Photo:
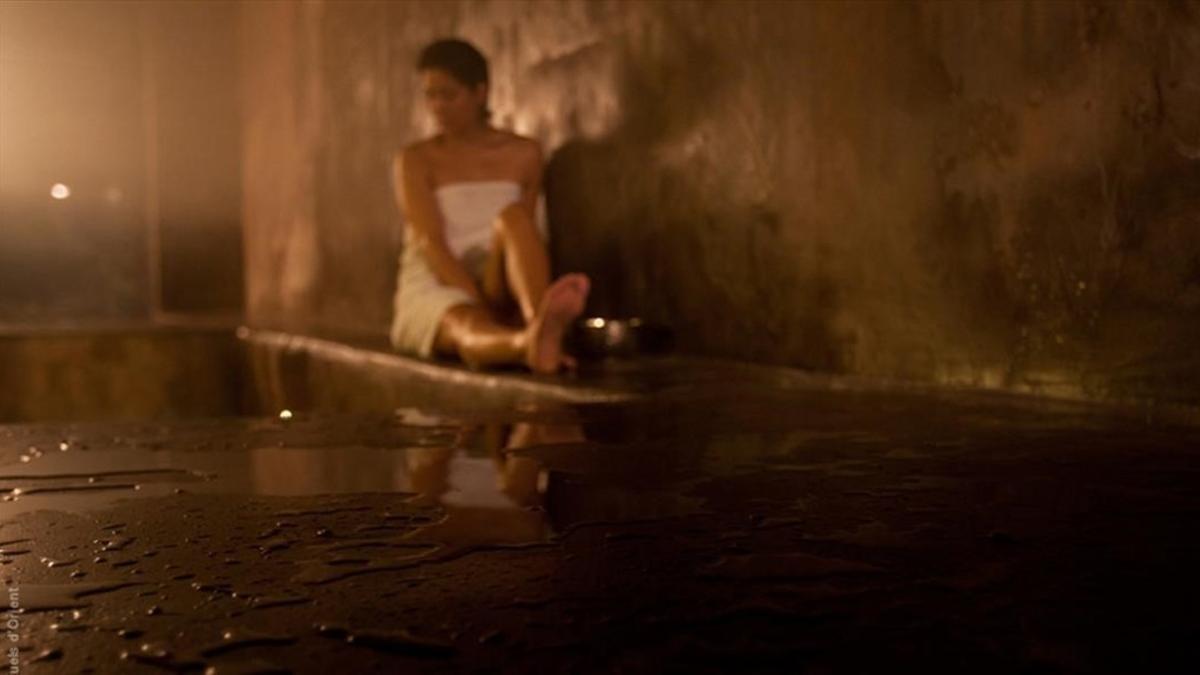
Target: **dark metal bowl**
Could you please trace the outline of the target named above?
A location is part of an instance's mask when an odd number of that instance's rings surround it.
[[[622,318],[598,317],[588,317],[577,320],[573,325],[567,337],[568,350],[580,358],[630,357],[647,354],[656,354],[669,351],[673,342],[673,333],[664,325],[647,322],[638,317]]]

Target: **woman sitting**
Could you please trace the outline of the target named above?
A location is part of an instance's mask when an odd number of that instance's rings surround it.
[[[584,274],[567,274],[550,283],[549,262],[543,233],[535,223],[535,209],[542,185],[542,153],[537,141],[491,127],[487,108],[488,68],[486,60],[470,43],[443,39],[424,48],[418,63],[424,98],[438,126],[438,134],[407,146],[394,160],[395,191],[407,221],[390,337],[395,349],[429,359],[433,354],[456,356],[473,368],[510,364],[526,366],[536,373],[552,373],[577,364],[562,348],[566,328],[582,313],[590,289],[589,280]]]

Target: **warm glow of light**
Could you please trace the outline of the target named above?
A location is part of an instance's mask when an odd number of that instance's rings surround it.
[[[593,328],[604,328],[606,321],[602,318],[591,318],[586,321],[586,325]]]
[[[50,194],[55,199],[62,200],[69,197],[71,193],[69,187],[61,183],[57,183],[52,186]]]
[[[292,419],[293,415],[291,411],[286,409],[282,409],[279,414],[279,418],[285,420]]]

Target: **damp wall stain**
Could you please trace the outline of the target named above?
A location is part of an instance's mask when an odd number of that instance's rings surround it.
[[[926,3],[719,2],[247,3],[241,6],[244,190],[248,313],[256,326],[384,335],[404,226],[394,204],[388,169],[393,152],[428,132],[412,65],[421,46],[436,38],[455,34],[476,43],[491,58],[495,122],[541,140],[546,150],[548,211],[556,270],[582,270],[595,277],[591,313],[642,315],[674,325],[683,351],[810,369],[1092,397],[1135,397],[1195,401],[1200,364],[1191,353],[1200,304],[1200,5],[1178,2]]]

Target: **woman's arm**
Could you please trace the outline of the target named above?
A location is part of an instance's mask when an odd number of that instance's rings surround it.
[[[453,256],[446,242],[443,222],[434,197],[432,182],[418,149],[409,145],[395,161],[398,165],[394,174],[396,182],[395,191],[402,212],[406,214],[408,223],[413,235],[411,242],[424,257],[434,275],[441,283],[462,289],[478,302],[483,302],[483,296],[477,284],[459,260]]]

